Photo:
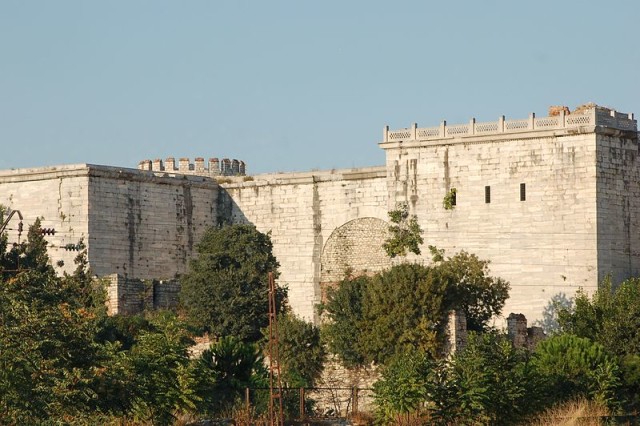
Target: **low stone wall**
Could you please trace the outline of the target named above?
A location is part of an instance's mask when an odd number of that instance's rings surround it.
[[[373,411],[373,384],[380,378],[376,367],[372,366],[365,368],[349,369],[343,366],[335,355],[331,355],[325,364],[322,376],[316,385],[317,389],[309,393],[309,397],[315,400],[317,408],[322,412],[337,414],[345,416],[358,411],[369,412]]]
[[[534,350],[536,346],[540,341],[545,339],[546,335],[541,327],[534,326],[532,327],[527,327],[527,318],[522,314],[511,313],[507,319],[507,333],[510,340],[516,348],[526,348],[530,350]]]
[[[373,412],[373,385],[380,377],[377,368],[373,365],[367,368],[349,369],[342,365],[337,356],[331,355],[326,363],[322,376],[317,385],[318,389],[308,394],[315,400],[318,408],[322,411],[343,415],[347,415],[358,411]],[[541,327],[527,327],[527,318],[522,314],[511,313],[507,320],[507,337],[516,348],[525,348],[529,350],[534,350],[536,345],[547,336]],[[444,351],[445,356],[451,356],[457,351],[463,350],[468,341],[468,333],[466,325],[466,317],[463,312],[451,311],[448,316],[447,335]],[[353,391],[357,389],[357,396]]]

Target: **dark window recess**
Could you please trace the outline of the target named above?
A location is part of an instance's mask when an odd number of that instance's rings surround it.
[[[525,201],[526,199],[526,185],[525,183],[521,183],[520,186],[520,201]]]
[[[457,191],[452,191],[451,194],[451,204],[452,206],[456,206],[457,198]]]
[[[485,203],[490,203],[491,201],[491,195],[490,186],[485,186]]]

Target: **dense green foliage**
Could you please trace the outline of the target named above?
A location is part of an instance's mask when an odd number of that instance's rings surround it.
[[[588,339],[601,345],[607,353],[613,356],[620,370],[619,376],[621,381],[620,391],[625,397],[626,406],[628,410],[640,410],[640,278],[632,278],[625,281],[614,290],[611,281],[608,277],[601,284],[591,298],[585,292],[579,291],[574,300],[573,306],[559,310],[558,321],[562,332],[571,334]]]
[[[515,350],[505,336],[492,332],[481,335],[471,334],[467,347],[449,359],[435,361],[426,354],[414,351],[397,355],[382,369],[382,377],[374,386],[377,420],[383,424],[399,423],[403,416],[413,415],[425,419],[424,423],[437,425],[516,424],[540,406],[537,396],[541,393],[536,374],[525,352]]]
[[[194,369],[197,373],[196,390],[201,399],[198,403],[198,411],[210,415],[229,414],[233,407],[241,403],[246,388],[268,387],[268,375],[261,352],[255,344],[244,343],[233,337],[228,336],[222,338],[213,344],[196,359]]]
[[[383,245],[384,250],[392,258],[399,256],[405,256],[407,252],[411,252],[417,255],[421,253],[420,246],[423,242],[422,231],[418,223],[416,215],[409,215],[408,205],[404,202],[397,205],[396,209],[388,212],[391,223],[388,228],[390,236]]]
[[[492,332],[479,335],[471,333],[467,347],[455,354],[451,360],[441,363],[433,376],[431,400],[431,416],[435,422],[445,424],[511,424],[522,418],[536,405],[536,382],[535,375],[527,359],[526,353],[515,350],[505,336]]]
[[[615,412],[620,400],[617,366],[611,357],[606,354],[601,346],[588,340],[569,335],[555,336],[541,343],[533,353],[515,349],[505,336],[493,331],[480,334],[470,334],[467,346],[449,359],[434,361],[428,355],[413,351],[394,356],[382,371],[382,377],[374,386],[377,417],[380,423],[387,424],[396,422],[404,415],[411,414],[428,419],[427,424],[446,425],[509,425],[522,423],[531,415],[559,402],[583,396],[608,406]]]
[[[329,350],[333,353],[338,354],[344,365],[351,368],[366,364],[365,350],[362,345],[360,336],[364,333],[363,301],[364,295],[370,281],[370,277],[361,276],[354,278],[349,278],[342,281],[337,288],[328,288],[327,293],[328,303],[320,307],[326,312],[329,319],[325,324],[322,331],[326,338]]]
[[[12,423],[31,424],[44,422],[63,415],[74,418],[82,413],[100,409],[100,401],[96,393],[101,381],[100,368],[105,354],[102,347],[92,340],[97,330],[96,317],[102,313],[93,303],[100,297],[92,297],[91,281],[80,271],[74,276],[57,277],[48,260],[45,241],[37,221],[29,230],[27,240],[6,250],[6,236],[0,240],[0,271],[2,278],[0,291],[0,417]],[[83,256],[78,258],[79,266],[83,267]]]
[[[620,284],[614,292],[611,281],[608,277],[601,284],[591,299],[584,291],[579,291],[575,297],[573,309],[562,309],[559,313],[559,322],[563,332],[574,334],[581,337],[585,337],[599,343],[610,352],[619,356],[640,354],[640,278],[630,279]]]
[[[243,405],[244,389],[268,387],[268,376],[264,361],[265,347],[258,348],[252,322],[263,318],[261,337],[266,328],[266,273],[277,266],[268,238],[251,227],[229,230],[223,235],[211,231],[192,274],[194,286],[206,286],[204,290],[194,288],[192,296],[215,298],[222,307],[202,322],[191,316],[190,321],[218,335],[212,346],[197,358],[189,358],[192,330],[174,313],[156,312],[130,317],[106,316],[104,289],[91,276],[84,253],[79,254],[75,273],[57,277],[46,253],[46,243],[37,223],[30,228],[25,242],[8,247],[6,236],[0,237],[0,416],[2,424],[173,424],[180,414],[190,413],[213,418],[231,414]],[[411,419],[430,424],[516,424],[527,420],[527,415],[561,401],[582,397],[607,405],[613,411],[639,407],[640,379],[640,279],[627,280],[614,291],[607,280],[591,298],[580,292],[573,304],[558,305],[558,333],[537,345],[534,351],[515,350],[505,337],[487,327],[489,317],[500,312],[509,287],[505,281],[488,276],[488,263],[462,251],[449,259],[435,248],[433,265],[401,264],[373,276],[346,279],[329,293],[324,310],[328,321],[323,330],[329,349],[350,366],[379,363],[382,378],[374,386],[377,419],[382,423],[399,423]],[[280,360],[285,387],[313,386],[321,372],[326,358],[318,328],[287,312],[278,315]],[[482,332],[470,335],[467,347],[447,359],[439,358],[445,318],[451,309],[465,310],[470,326]],[[252,401],[257,411],[266,409],[266,393],[253,392]],[[284,398],[290,413],[296,411],[298,402],[289,395]],[[245,241],[239,246],[219,238]]]
[[[484,330],[492,316],[499,314],[508,296],[509,284],[502,279],[489,276],[488,263],[465,252],[461,252],[450,258],[438,257],[432,267],[415,264],[400,264],[371,277],[346,278],[334,289],[328,289],[327,301],[322,307],[328,319],[324,331],[330,350],[338,355],[346,366],[360,366],[372,363],[384,363],[394,355],[409,350],[421,350],[436,358],[441,352],[448,313],[453,309],[462,310],[467,316],[468,328],[476,330]]]
[[[184,326],[173,314],[166,312],[152,317],[153,330],[141,332],[131,350],[120,352],[118,358],[123,371],[128,374],[127,383],[133,417],[142,421],[151,421],[155,424],[169,425],[173,423],[174,413],[193,409],[198,398],[194,391],[196,378],[190,369],[187,347],[191,343]]]
[[[297,317],[293,313],[279,314],[277,323],[278,331],[278,349],[282,373],[282,382],[285,387],[313,387],[316,381],[321,375],[326,356],[324,346],[321,341],[319,328],[312,324]],[[268,339],[268,329],[264,329],[265,338]],[[265,341],[265,350],[269,342]]]
[[[500,314],[509,294],[509,283],[498,277],[489,276],[489,261],[479,259],[476,255],[462,251],[451,257],[445,259],[442,252],[430,247],[438,253],[434,257],[437,267],[448,282],[446,304],[454,309],[463,311],[467,319],[467,329],[474,331],[486,331],[490,319]]]
[[[402,417],[414,413],[419,412],[433,390],[431,380],[431,372],[433,365],[431,358],[422,352],[416,351],[409,351],[394,356],[382,370],[381,377],[374,385],[374,400],[376,407],[376,417],[380,423],[400,423]]]
[[[561,328],[557,333],[539,343],[533,351],[515,350],[505,336],[492,332],[471,334],[466,348],[449,359],[432,362],[420,374],[407,356],[416,356],[411,352],[394,356],[383,368],[383,376],[375,388],[380,423],[391,422],[407,411],[431,424],[526,424],[534,414],[557,404],[582,398],[607,407],[610,413],[630,413],[638,407],[638,391],[640,387],[640,357],[634,343],[639,331],[619,320],[634,322],[629,316],[638,311],[638,279],[624,282],[613,292],[607,282],[590,298],[583,293],[579,293],[573,310],[568,302],[560,309],[559,322]],[[397,394],[390,392],[394,387],[402,390]],[[566,331],[584,334],[579,336]]]
[[[435,356],[442,344],[444,335],[442,327],[446,324],[446,317],[449,307],[443,304],[448,282],[438,269],[430,268],[415,264],[400,264],[378,274],[371,278],[363,302],[363,320],[361,328],[363,332],[359,338],[362,350],[362,354],[367,362],[384,363],[395,354],[414,349],[425,351]]]
[[[614,408],[618,401],[617,394],[619,383],[618,366],[613,357],[608,354],[603,346],[588,339],[568,334],[554,336],[539,343],[532,360],[535,369],[539,376],[546,381],[547,397],[551,401],[562,401],[581,395]]]
[[[197,246],[198,256],[190,262],[188,272],[181,278],[181,303],[191,323],[217,336],[233,336],[245,342],[257,342],[261,337],[261,331],[268,323],[268,273],[272,272],[277,276],[278,263],[272,252],[272,244],[269,235],[259,232],[253,225],[230,225],[220,228],[209,228]],[[278,288],[277,303],[281,312],[286,293],[282,288]]]

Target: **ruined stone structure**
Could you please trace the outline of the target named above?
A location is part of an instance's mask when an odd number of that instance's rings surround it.
[[[116,314],[130,315],[146,311],[161,309],[171,309],[175,308],[180,290],[180,284],[178,280],[144,280],[127,278],[118,274],[113,274],[104,278],[107,282],[106,288],[107,294],[107,311],[109,315]]]
[[[516,348],[525,348],[530,350],[534,350],[536,345],[546,337],[543,329],[537,326],[527,327],[527,320],[524,315],[512,313],[507,318],[507,334],[509,339]]]
[[[138,170],[114,167],[83,165],[0,171],[0,204],[21,211],[27,224],[43,216],[43,227],[56,228],[56,234],[49,237],[51,258],[60,271],[71,271],[74,252],[65,251],[65,246],[84,240],[93,272],[100,276],[115,274],[127,279],[174,279],[183,272],[205,227],[225,222],[253,223],[262,232],[270,231],[281,270],[280,282],[288,285],[293,311],[308,319],[316,319],[314,305],[321,300],[323,288],[339,280],[345,273],[373,273],[391,265],[380,246],[386,237],[387,212],[405,201],[424,231],[424,255],[409,260],[429,262],[427,245],[434,245],[451,255],[463,249],[491,261],[491,272],[511,282],[511,295],[504,312],[521,312],[531,320],[539,319],[548,300],[557,293],[573,294],[579,287],[592,292],[603,277],[610,273],[616,282],[640,272],[640,188],[637,123],[633,116],[590,104],[572,112],[564,107],[551,109],[549,116],[481,123],[447,124],[427,128],[385,129],[379,146],[386,151],[386,164],[380,167],[301,173],[269,174],[243,177],[245,166],[241,161],[196,159],[193,165],[188,159],[141,162]],[[455,188],[453,205],[445,207],[442,200]],[[10,225],[10,242],[19,239],[15,227]]]

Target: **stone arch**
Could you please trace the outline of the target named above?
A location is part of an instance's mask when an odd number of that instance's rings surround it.
[[[348,274],[355,275],[372,274],[390,266],[391,262],[382,245],[388,237],[388,223],[382,220],[371,216],[350,221],[335,229],[325,243],[321,257],[321,271],[320,282],[322,293],[322,299],[324,300],[327,287],[340,281]]]

